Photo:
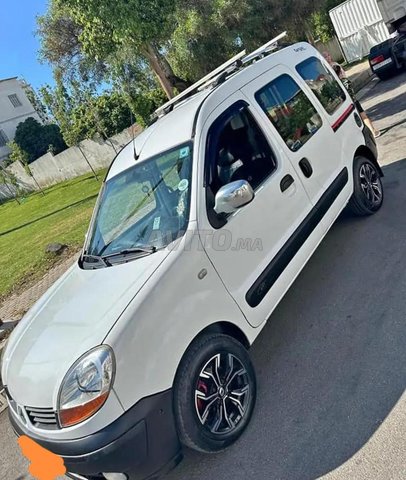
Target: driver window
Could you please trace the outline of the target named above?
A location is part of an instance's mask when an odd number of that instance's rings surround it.
[[[248,110],[244,102],[240,102],[227,110],[212,126],[209,132],[207,150],[210,167],[208,172],[209,176],[207,183],[208,191],[208,208],[214,208],[215,196],[221,187],[235,181],[242,180],[248,181],[255,191],[276,169],[276,162],[269,144],[252,115]]]

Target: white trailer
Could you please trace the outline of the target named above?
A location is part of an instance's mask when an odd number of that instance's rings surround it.
[[[400,26],[400,24],[406,22],[406,4],[405,0],[377,0],[378,6],[382,14],[383,18],[389,29],[395,29]]]
[[[329,14],[346,59],[349,63],[360,60],[368,55],[372,47],[383,42],[389,38],[390,34],[384,20],[376,0],[348,0],[332,9]]]

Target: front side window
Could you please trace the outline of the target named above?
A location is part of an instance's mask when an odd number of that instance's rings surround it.
[[[257,92],[255,96],[258,103],[281,136],[290,150],[297,151],[322,127],[322,119],[306,95],[292,78],[288,74],[283,74]]]
[[[346,98],[346,94],[336,80],[333,75],[321,61],[315,57],[311,57],[300,64],[296,67],[298,73],[302,77],[323,106],[330,115],[335,113],[344,102]]]
[[[86,254],[100,257],[114,254],[130,249],[155,247],[156,249],[163,248],[183,234],[187,227],[189,215],[192,162],[192,144],[188,143],[135,165],[107,181],[102,192],[91,229],[89,242],[86,246]]]
[[[212,126],[209,132],[207,147],[210,178],[208,184],[214,197],[221,187],[238,180],[247,180],[255,191],[276,168],[276,161],[267,141],[245,103],[241,102],[235,105],[222,114]]]

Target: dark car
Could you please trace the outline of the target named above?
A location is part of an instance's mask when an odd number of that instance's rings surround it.
[[[380,44],[373,47],[370,52],[369,60],[372,71],[382,80],[388,79],[406,66],[406,33],[393,38],[391,38]]]

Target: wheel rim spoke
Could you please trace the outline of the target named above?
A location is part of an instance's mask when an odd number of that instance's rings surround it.
[[[246,372],[247,371],[243,368],[239,370],[234,372],[230,379],[227,383],[227,387],[228,389],[237,376],[241,376],[245,374]]]
[[[227,355],[228,364],[228,368],[229,372],[227,373],[226,380],[226,384],[228,385],[231,376],[232,376],[234,369],[234,356],[230,354]]]
[[[215,386],[219,386],[216,379],[215,379],[214,375],[210,372],[202,372],[201,377],[204,378],[210,379],[217,385]]]
[[[208,417],[210,413],[211,408],[216,404],[217,400],[217,395],[206,407],[201,418],[202,423],[205,424],[206,424]]]
[[[228,413],[227,410],[226,400],[224,398],[223,401],[223,410],[225,419],[230,429],[232,429],[235,427],[234,423]]]
[[[200,400],[207,402],[211,401],[212,399],[217,398],[218,395],[217,392],[211,395],[207,396],[206,395],[205,393],[198,390],[196,390],[196,397]]]
[[[221,365],[221,354],[218,354],[215,359],[214,373],[217,381],[218,386],[222,385],[221,384],[220,374],[219,372]]]
[[[238,409],[241,416],[244,416],[245,412],[245,409],[241,399],[244,395],[248,395],[249,391],[249,387],[247,384],[247,386],[241,389],[230,392],[229,397],[230,401],[235,405],[236,405]]]
[[[214,425],[213,424],[212,431],[214,433],[218,433],[218,432],[223,421],[223,410],[224,406],[222,402],[218,405],[218,415]]]

